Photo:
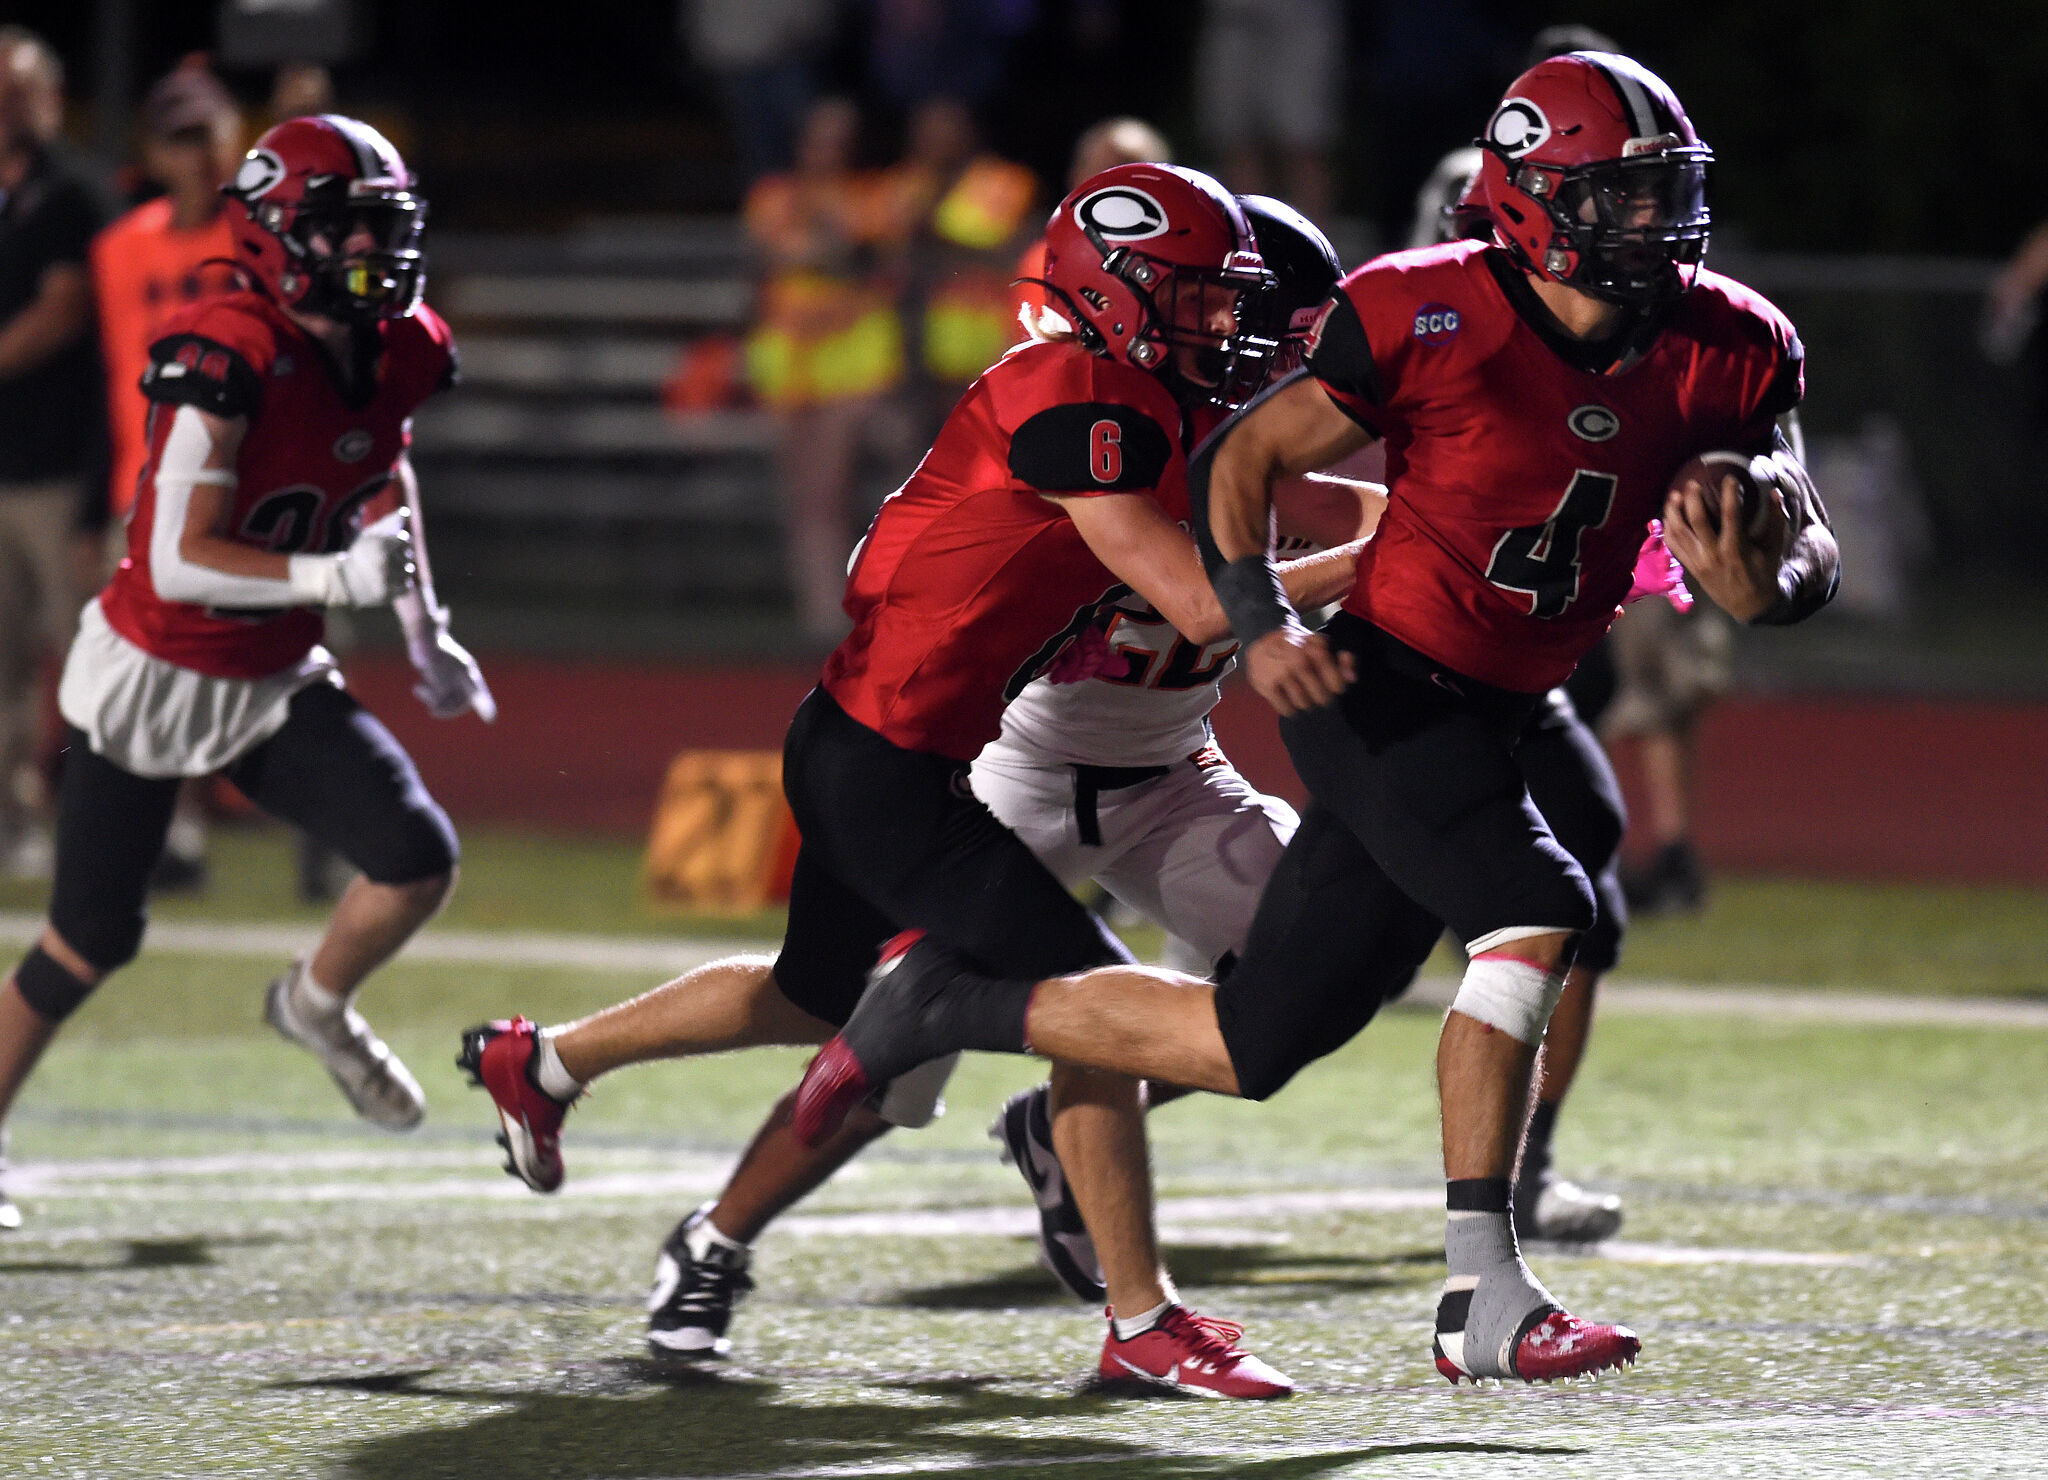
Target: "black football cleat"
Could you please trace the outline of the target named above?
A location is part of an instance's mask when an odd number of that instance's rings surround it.
[[[715,1203],[705,1203],[677,1225],[663,1245],[657,1261],[655,1282],[648,1304],[650,1314],[648,1334],[649,1350],[656,1358],[694,1360],[721,1357],[729,1353],[731,1342],[725,1335],[733,1310],[755,1286],[748,1272],[750,1252],[709,1243],[701,1258],[691,1250],[692,1234],[707,1220]]]

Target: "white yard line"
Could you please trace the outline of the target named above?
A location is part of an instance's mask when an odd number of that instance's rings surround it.
[[[298,1162],[272,1153],[24,1164],[12,1177],[15,1192],[54,1200],[163,1201],[165,1179],[277,1174],[289,1170],[392,1172],[445,1168],[448,1153],[327,1154]],[[1236,1196],[1167,1197],[1156,1207],[1160,1234],[1169,1241],[1253,1245],[1287,1243],[1286,1232],[1257,1226],[1262,1220],[1343,1213],[1435,1212],[1441,1209],[1441,1192],[1424,1187],[1260,1191]],[[525,1200],[533,1195],[512,1181],[473,1177],[378,1180],[369,1176],[351,1181],[179,1187],[179,1205],[267,1202],[380,1204],[458,1200]],[[798,1237],[1030,1237],[1037,1231],[1036,1211],[1022,1203],[938,1209],[791,1214],[776,1224],[781,1234]],[[716,1191],[727,1175],[729,1157],[693,1154],[660,1171],[601,1173],[571,1180],[558,1196],[561,1200],[644,1199],[683,1201]],[[1840,1266],[1869,1262],[1862,1256],[1840,1253],[1676,1246],[1616,1241],[1558,1253],[1646,1265]]]
[[[625,937],[556,933],[467,931],[429,928],[405,948],[405,959],[455,964],[504,965],[676,974],[717,958],[742,952],[772,950],[772,943],[746,939]],[[151,924],[146,949],[174,953],[287,958],[312,948],[321,934],[318,924],[219,923],[165,920]],[[26,946],[36,938],[43,924],[40,917],[18,912],[0,912],[0,944]]]
[[[1697,987],[1671,982],[1622,982],[1604,984],[1600,1001],[1602,1011],[1654,1014],[1701,1014],[1880,1025],[2048,1029],[2048,1003],[2009,999],[1913,996],[1854,990],[1812,990],[1765,984]],[[606,936],[562,933],[466,931],[430,928],[405,948],[404,959],[451,964],[508,965],[672,975],[731,954],[772,950],[773,944],[756,939]],[[311,948],[319,936],[318,925],[170,921],[153,923],[146,948],[171,953],[286,958]],[[0,912],[0,946],[26,946],[43,926],[40,917],[20,912]],[[1423,977],[1405,1000],[1413,1005],[1447,1007],[1458,982],[1451,976]]]

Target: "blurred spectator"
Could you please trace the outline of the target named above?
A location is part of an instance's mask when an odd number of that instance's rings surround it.
[[[2010,366],[2020,363],[2039,326],[2043,292],[2048,289],[2048,222],[2031,233],[1990,284],[1980,332],[1980,344],[1986,357],[1996,364]]]
[[[62,118],[62,66],[44,42],[21,27],[0,27],[0,867],[17,874],[46,875],[51,864],[49,834],[35,815],[45,807],[35,763],[41,730],[40,660],[69,644],[81,599],[73,573],[74,536],[87,502],[98,503],[104,469],[104,420],[92,317],[88,247],[107,217],[95,186],[51,152]]]
[[[287,63],[276,70],[267,109],[267,122],[273,124],[289,118],[333,112],[336,106],[336,97],[331,75],[326,66],[314,63]]]
[[[896,107],[909,111],[940,94],[982,104],[1000,83],[1009,48],[1038,19],[1038,0],[867,0],[871,11],[869,77],[878,94]]]
[[[1332,213],[1332,181],[1328,152],[1335,135],[1345,38],[1342,0],[1207,0],[1197,62],[1197,109],[1205,135],[1222,161],[1221,175],[1234,192],[1278,194],[1312,220],[1327,221]],[[1268,165],[1268,152],[1278,153],[1278,181]]]
[[[1114,117],[1097,122],[1082,133],[1075,146],[1065,186],[1069,193],[1090,177],[1116,165],[1127,163],[1172,163],[1172,150],[1166,138],[1150,124],[1134,117]],[[1044,277],[1045,249],[1042,234],[1025,249],[1013,269],[1012,317],[1018,321],[1012,332],[1013,339],[1024,339],[1023,318],[1047,306],[1043,290],[1032,281]]]
[[[814,95],[816,66],[834,21],[832,0],[682,0],[677,19],[686,48],[696,63],[716,79],[747,182],[790,168],[800,125]]]
[[[927,430],[935,429],[963,389],[1010,347],[1016,337],[1011,283],[1019,250],[1037,224],[1038,182],[1028,169],[981,150],[977,126],[966,102],[954,97],[934,97],[921,106],[912,120],[909,153],[890,174],[892,205],[909,248],[905,316],[909,343],[915,347],[917,380],[925,404],[915,409]]]
[[[748,378],[755,393],[780,419],[776,472],[781,495],[791,577],[806,632],[820,642],[837,641],[846,626],[841,608],[851,536],[850,490],[865,423],[903,375],[903,333],[883,255],[891,248],[896,226],[883,180],[853,168],[861,117],[852,102],[832,97],[814,104],[806,117],[793,172],[765,177],[750,190],[743,215],[764,273],[757,322],[746,344]]]
[[[200,59],[188,62],[159,81],[144,99],[141,110],[143,172],[162,195],[131,210],[102,232],[93,243],[90,258],[106,375],[112,462],[106,502],[116,520],[126,515],[146,453],[144,428],[147,406],[138,387],[157,328],[173,312],[204,295],[232,288],[234,246],[219,190],[233,178],[242,153],[242,122],[236,102]]]
[[[163,194],[129,211],[99,234],[92,244],[90,261],[105,372],[112,468],[100,512],[125,521],[146,457],[147,404],[139,388],[150,346],[168,315],[202,296],[232,289],[239,281],[230,264],[236,252],[220,189],[234,178],[242,152],[242,122],[238,105],[198,56],[161,79],[144,98],[141,114],[143,174]],[[205,883],[206,827],[199,782],[184,787],[151,885],[158,890],[194,890]],[[96,589],[108,571],[103,528],[87,538],[83,589]]]
[[[1647,864],[1622,869],[1622,885],[1630,911],[1642,915],[1699,909],[1705,901],[1706,879],[1691,840],[1692,761],[1697,723],[1707,708],[1731,686],[1732,620],[1708,602],[1696,600],[1685,614],[1663,599],[1633,602],[1617,619],[1609,634],[1619,687],[1602,726],[1603,738],[1633,737],[1638,743],[1648,833],[1653,850]]]

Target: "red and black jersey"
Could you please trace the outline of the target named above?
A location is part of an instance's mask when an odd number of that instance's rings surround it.
[[[883,504],[855,556],[844,605],[855,629],[826,662],[821,683],[850,716],[903,748],[969,761],[998,734],[1003,706],[1126,589],[1096,558],[1062,508],[1041,495],[1149,494],[1176,523],[1188,521],[1185,445],[1206,428],[1189,424],[1171,393],[1156,376],[1062,342],[1021,345],[988,370],[964,393],[914,475]]]
[[[203,301],[171,317],[152,346],[141,389],[150,403],[148,460],[128,526],[128,552],[100,600],[111,627],[145,651],[174,664],[219,677],[256,678],[294,664],[320,639],[324,617],[316,607],[231,611],[163,600],[150,581],[149,556],[156,505],[155,474],[175,409],[186,404],[222,417],[247,417],[226,537],[280,553],[336,552],[350,544],[361,526],[365,506],[391,485],[398,460],[410,442],[410,419],[421,402],[454,380],[455,362],[451,332],[430,308],[376,325],[382,347],[373,384],[360,399],[348,396],[321,346],[265,296],[243,291]]]
[[[1513,299],[1522,288],[1495,248],[1462,242],[1384,256],[1346,276],[1313,333],[1308,366],[1337,405],[1385,443],[1390,505],[1360,563],[1359,580],[1344,606],[1448,667],[1504,689],[1538,693],[1563,681],[1608,627],[1627,592],[1648,521],[1660,513],[1672,475],[1690,458],[1707,450],[1769,451],[1774,419],[1797,404],[1803,390],[1803,350],[1790,322],[1766,299],[1728,278],[1702,270],[1690,292],[1601,370],[1573,363],[1573,346],[1539,330]]]

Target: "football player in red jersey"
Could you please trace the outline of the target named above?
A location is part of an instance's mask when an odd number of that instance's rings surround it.
[[[1165,166],[1123,165],[1088,179],[1061,205],[1049,223],[1047,276],[1063,327],[1010,352],[963,395],[916,474],[882,506],[854,561],[845,604],[855,624],[790,727],[783,778],[802,835],[783,949],[764,979],[759,961],[724,962],[549,1036],[521,1020],[471,1031],[461,1056],[496,1100],[516,1174],[542,1191],[559,1185],[561,1112],[590,1078],[633,1061],[766,1042],[821,1042],[859,999],[879,945],[903,928],[925,928],[978,962],[1063,962],[1062,971],[1128,959],[1121,946],[971,791],[967,766],[999,732],[1005,704],[1094,630],[1106,606],[1135,590],[1197,646],[1227,634],[1187,528],[1187,456],[1223,414],[1214,401],[1230,375],[1238,296],[1269,281],[1238,203],[1206,176]],[[1290,1390],[1286,1379],[1236,1345],[1237,1329],[1180,1307],[1158,1259],[1137,1084],[1119,1076],[1063,1068],[1055,1078],[1053,1136],[1102,1265],[1112,1315],[1101,1371],[1231,1397],[1273,1397]],[[938,1085],[918,1079],[890,1088],[820,1153],[794,1140],[785,1100],[753,1142],[715,1210],[685,1227],[691,1264],[712,1272],[688,1321],[654,1333],[657,1349],[681,1355],[717,1353],[731,1303],[745,1287],[745,1241],[885,1127],[929,1120]],[[1355,545],[1291,563],[1283,578],[1293,599],[1313,603],[1349,588]]]
[[[824,1135],[865,1087],[957,1047],[998,1047],[1257,1099],[1272,1094],[1321,1049],[1326,1024],[1367,1015],[1415,964],[1390,947],[1418,917],[1448,922],[1471,958],[1440,1040],[1449,1276],[1438,1310],[1434,1359],[1445,1377],[1538,1380],[1596,1372],[1635,1359],[1634,1332],[1569,1316],[1521,1262],[1508,1210],[1536,1046],[1594,904],[1587,880],[1531,803],[1515,751],[1541,700],[1603,632],[1629,590],[1650,518],[1662,514],[1670,548],[1714,602],[1746,622],[1797,622],[1833,597],[1839,559],[1816,494],[1782,422],[1801,398],[1803,350],[1789,322],[1758,294],[1699,266],[1710,225],[1703,184],[1709,155],[1666,84],[1628,58],[1580,52],[1540,63],[1515,82],[1488,125],[1481,185],[1495,237],[1378,258],[1345,278],[1316,329],[1306,374],[1266,392],[1211,441],[1191,474],[1214,546],[1211,573],[1257,689],[1283,715],[1282,734],[1314,802],[1263,899],[1245,955],[1221,987],[1127,965],[1032,983],[987,978],[932,938],[894,952],[846,1026],[808,1070],[792,1115],[800,1137]],[[1282,475],[1335,463],[1376,437],[1386,440],[1391,500],[1342,612],[1320,635],[1305,630],[1275,579],[1265,545],[1270,488]],[[1698,452],[1740,450],[1765,494],[1745,521],[1738,479],[1671,492],[1674,474]]]
[[[395,739],[348,695],[321,640],[323,606],[396,606],[422,679],[416,692],[437,716],[495,712],[476,664],[451,637],[428,575],[407,448],[414,409],[455,378],[448,326],[420,302],[425,262],[417,244],[424,206],[397,151],[372,128],[349,118],[289,119],[263,135],[228,188],[237,259],[249,286],[184,308],[163,325],[142,384],[149,403],[148,462],[128,527],[128,556],[85,614],[59,689],[67,740],[60,794],[56,876],[47,927],[0,991],[0,1114],[62,1023],[102,979],[135,956],[145,930],[145,885],[161,848],[181,778],[222,770],[253,802],[333,847],[362,871],[342,897],[320,944],[269,987],[265,1013],[281,1034],[317,1054],[360,1115],[394,1131],[415,1126],[425,1109],[419,1086],[350,1004],[359,984],[440,907],[455,877],[454,831]]]

